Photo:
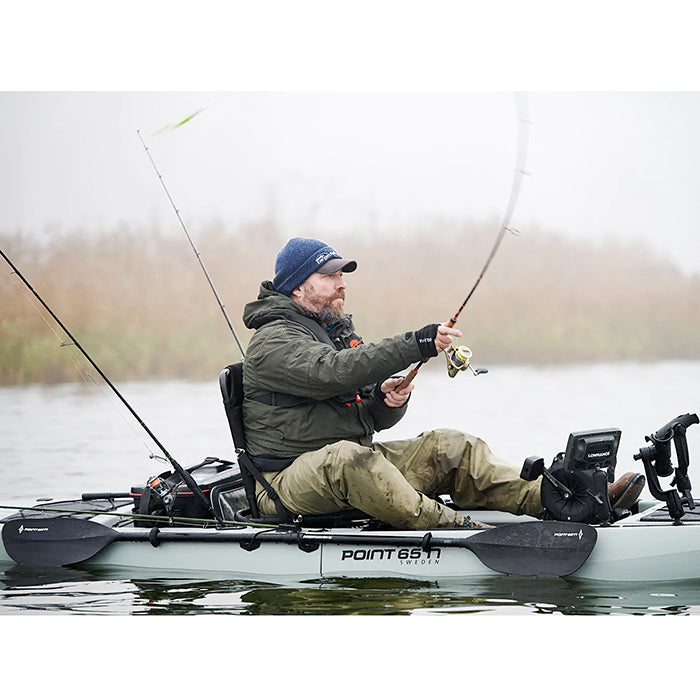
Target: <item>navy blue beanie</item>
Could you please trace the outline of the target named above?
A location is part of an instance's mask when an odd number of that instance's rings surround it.
[[[314,239],[297,237],[289,240],[277,255],[275,267],[275,276],[273,282],[276,291],[283,295],[288,296],[312,274],[323,268],[323,272],[333,273],[341,269],[345,272],[353,272],[358,264],[353,260],[346,260],[331,246],[319,240]]]

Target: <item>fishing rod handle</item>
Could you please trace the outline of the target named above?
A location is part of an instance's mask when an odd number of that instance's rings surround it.
[[[394,391],[399,391],[404,389],[411,384],[414,379],[418,373],[420,367],[428,360],[424,360],[415,366],[394,389]]]

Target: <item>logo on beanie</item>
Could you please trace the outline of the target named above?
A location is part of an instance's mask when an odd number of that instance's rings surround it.
[[[335,250],[331,249],[331,250],[325,253],[318,255],[315,259],[316,264],[322,265],[330,259],[342,257]]]

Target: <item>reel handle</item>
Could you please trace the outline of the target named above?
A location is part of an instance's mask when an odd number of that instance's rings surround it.
[[[472,353],[471,349],[466,346],[460,346],[456,347],[452,345],[444,351],[446,358],[448,373],[451,378],[454,378],[458,372],[468,370],[475,376],[482,374],[488,373],[488,370],[484,368],[474,368],[471,363]]]

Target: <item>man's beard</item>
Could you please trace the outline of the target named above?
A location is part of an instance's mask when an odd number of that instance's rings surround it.
[[[338,322],[344,317],[344,313],[339,311],[332,307],[330,302],[323,306],[319,312],[317,312],[319,319],[323,324],[330,325]]]
[[[345,295],[344,290],[339,291],[329,298],[322,297],[311,290],[307,289],[308,295],[305,306],[316,313],[322,323],[329,325],[333,324],[344,318],[345,315],[341,305],[340,310],[332,305],[338,298],[344,301]]]

